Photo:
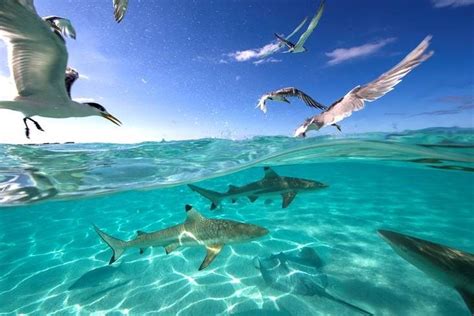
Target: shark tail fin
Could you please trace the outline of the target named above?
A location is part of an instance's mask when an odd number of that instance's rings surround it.
[[[212,202],[211,205],[210,209],[213,210],[217,208],[220,204],[221,203],[223,194],[218,192],[201,188],[192,184],[188,184],[188,187],[192,190],[198,193],[208,199]]]
[[[111,236],[102,231],[96,226],[94,224],[94,228],[97,233],[104,242],[112,249],[113,253],[113,254],[109,262],[109,265],[113,263],[122,255],[126,248],[127,244],[126,242]]]

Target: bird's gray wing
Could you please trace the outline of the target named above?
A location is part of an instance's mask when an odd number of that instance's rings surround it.
[[[301,35],[298,41],[295,45],[295,49],[302,48],[307,40],[314,30],[318,24],[320,20],[324,10],[325,4],[325,0],[322,0],[322,1],[315,16],[313,18],[308,26],[307,30]]]
[[[284,88],[277,91],[275,93],[282,95],[286,97],[297,97],[303,101],[308,106],[313,108],[317,108],[322,110],[326,110],[328,108],[327,107],[316,101],[311,97],[302,91],[298,89],[293,87],[288,87],[290,88]]]
[[[121,22],[125,15],[127,8],[128,4],[128,0],[113,0],[114,14],[115,18],[117,22]]]
[[[75,39],[76,39],[76,32],[70,20],[68,19],[56,16],[47,16],[42,19],[50,23],[52,28],[56,31],[63,36],[68,37]]]
[[[279,35],[275,33],[276,38],[280,41],[280,45],[285,45],[290,49],[294,47],[295,45],[289,41]]]
[[[16,0],[2,0],[0,3],[0,38],[7,44],[10,71],[13,75],[19,96],[44,96],[68,99],[65,87],[64,78],[68,56],[66,48],[63,42],[57,35],[52,32],[48,23],[44,21],[36,14],[32,10],[25,7]]]
[[[390,91],[413,69],[432,56],[433,51],[425,53],[433,36],[429,35],[411,52],[397,65],[373,81],[365,85],[356,87],[350,91],[342,98],[330,106],[327,111],[321,114],[325,126],[336,123],[351,115],[354,111],[358,111],[364,108],[366,101],[374,101],[381,97]]]
[[[306,22],[307,20],[307,16],[293,31],[292,33],[285,37],[287,38],[284,39],[288,40],[298,32]]]
[[[70,99],[71,97],[71,90],[72,86],[77,79],[79,78],[79,74],[75,69],[68,67],[67,67],[65,75],[65,84],[67,92],[69,96]]]
[[[34,4],[34,0],[18,0],[18,2],[28,9],[34,13],[37,13]]]

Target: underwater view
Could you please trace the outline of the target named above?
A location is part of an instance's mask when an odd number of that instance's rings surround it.
[[[344,138],[316,137],[305,140],[282,137],[263,137],[240,141],[212,139],[129,145],[94,144],[75,144],[38,146],[2,145],[0,149],[4,159],[1,164],[0,202],[7,207],[0,212],[1,232],[1,250],[0,309],[3,314],[65,314],[262,315],[469,315],[461,296],[453,288],[441,284],[397,255],[376,231],[382,229],[402,232],[472,253],[474,219],[472,214],[474,182],[473,135],[472,129],[430,129],[403,133],[375,133]],[[190,220],[187,204],[192,205],[192,212],[210,220],[230,220],[258,226],[265,230],[255,232],[241,227],[230,229],[214,242],[224,247],[206,268],[199,270],[206,255],[206,247],[197,243],[187,248],[183,235],[183,246],[176,249],[139,245],[126,251],[109,266],[112,251],[94,230],[94,225],[103,232],[122,240],[134,240],[140,232],[153,233]],[[314,182],[316,186],[288,182],[296,196],[284,206],[287,189],[258,181],[274,177]],[[206,196],[206,192],[234,192],[228,186],[235,189],[235,194]],[[234,243],[236,235],[243,234],[244,241]],[[156,242],[170,237],[155,235]],[[209,190],[200,195],[195,187]]]
[[[0,315],[292,315],[431,315],[474,315],[474,19],[474,0],[358,1],[326,0],[0,0]]]

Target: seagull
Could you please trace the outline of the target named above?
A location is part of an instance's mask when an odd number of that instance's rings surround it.
[[[10,71],[13,75],[18,94],[13,101],[0,101],[0,109],[7,109],[23,113],[27,139],[29,136],[28,120],[34,123],[39,130],[43,130],[39,124],[30,117],[35,116],[57,118],[101,116],[118,125],[122,123],[112,115],[102,106],[95,103],[81,103],[73,101],[70,97],[66,84],[69,75],[66,69],[68,54],[64,41],[56,33],[51,31],[51,24],[39,17],[34,8],[33,1],[19,0],[1,0],[0,5],[0,37],[5,43],[8,48],[8,56]]]
[[[267,47],[271,45],[271,49],[265,54],[259,57],[261,58],[265,58],[277,52],[282,48],[286,45],[285,44],[278,40],[277,44],[273,42],[267,46]],[[303,27],[306,22],[308,18],[306,18],[308,17],[304,18],[302,22],[294,29],[292,33],[290,33],[286,38],[285,36],[285,40],[289,40]]]
[[[320,5],[316,14],[310,22],[307,29],[300,37],[297,43],[295,44],[284,38],[276,33],[274,34],[281,43],[285,45],[289,48],[288,53],[301,53],[307,51],[307,50],[304,46],[305,43],[314,30],[318,24],[321,17],[324,11],[325,1],[323,0]]]
[[[433,51],[425,52],[428,49],[432,36],[428,35],[423,41],[398,64],[373,81],[367,84],[361,86],[357,86],[351,90],[343,97],[316,116],[306,119],[304,123],[296,129],[294,137],[298,136],[305,137],[307,132],[311,130],[317,130],[330,125],[336,126],[335,124],[350,116],[353,112],[358,111],[363,109],[365,105],[365,101],[372,102],[383,96],[390,91],[410,72],[416,67],[428,59],[433,55]]]
[[[73,38],[71,39],[76,39],[76,32],[69,19],[64,18],[56,16],[50,16],[46,17],[43,17],[43,20],[47,22],[51,25],[52,30],[63,40],[64,40],[63,36]]]
[[[125,15],[127,8],[128,4],[128,0],[113,0],[113,3],[115,20],[119,23],[122,21]]]
[[[277,101],[282,102],[290,103],[290,101],[286,98],[291,97],[296,97],[300,99],[307,105],[310,107],[325,110],[327,107],[319,103],[313,99],[308,95],[302,91],[296,88],[292,87],[283,88],[272,92],[267,93],[260,98],[256,108],[260,108],[265,114],[267,112],[267,108],[266,104],[267,100]]]

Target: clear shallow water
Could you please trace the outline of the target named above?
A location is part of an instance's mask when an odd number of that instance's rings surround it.
[[[396,230],[474,253],[473,180],[473,130],[435,129],[400,134],[374,134],[342,139],[320,138],[297,140],[286,138],[260,138],[244,141],[207,140],[133,145],[54,145],[37,147],[1,146],[1,200],[6,207],[0,210],[0,312],[5,314],[24,313],[75,313],[108,312],[136,314],[203,315],[223,314],[252,315],[258,312],[273,315],[352,315],[353,311],[323,298],[302,296],[281,292],[266,285],[252,261],[257,255],[262,257],[307,246],[313,247],[325,258],[329,292],[378,315],[469,315],[457,292],[430,279],[398,256],[375,232],[381,228]],[[182,222],[186,203],[192,204],[207,217],[232,219],[260,225],[270,230],[270,235],[251,243],[227,246],[206,270],[197,271],[206,251],[200,248],[185,248],[168,255],[160,248],[148,250],[142,255],[130,250],[114,265],[107,266],[111,251],[100,240],[92,228],[92,222],[113,235],[124,239],[133,238],[137,230],[154,231]],[[235,204],[225,201],[220,211],[209,211],[209,202],[186,187],[184,183],[201,180],[198,185],[224,192],[229,184],[242,185],[262,178],[262,165],[271,165],[281,175],[313,179],[330,185],[326,189],[299,195],[287,209],[281,209],[281,198],[259,199],[254,204],[243,198]]]

